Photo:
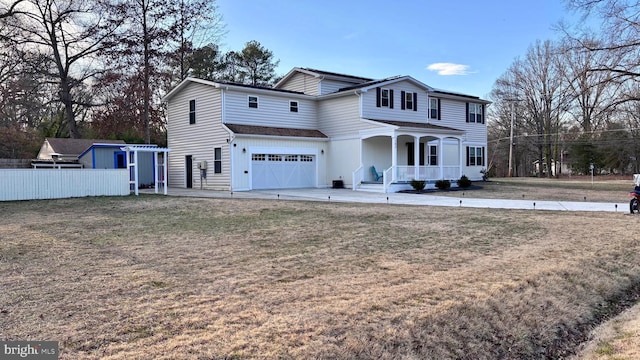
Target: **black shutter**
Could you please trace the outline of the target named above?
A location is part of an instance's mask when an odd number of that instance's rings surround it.
[[[389,106],[392,110],[393,109],[393,105],[394,93],[392,89],[390,89],[389,92]]]
[[[410,143],[406,143],[407,149],[407,164],[408,166],[412,166],[415,165],[415,160],[414,143],[412,142],[408,142]]]
[[[405,110],[405,91],[401,91],[401,109],[404,110]]]
[[[481,122],[483,125],[485,122],[485,106],[483,103],[482,107]]]
[[[414,92],[413,95],[413,110],[416,111],[417,111],[417,96],[418,94]]]
[[[441,120],[441,100],[439,99],[437,99],[437,119],[440,120]]]
[[[419,151],[420,153],[420,166],[424,166],[425,164],[425,143],[420,143]]]
[[[466,122],[469,123],[470,114],[469,113],[469,103],[466,103]]]
[[[469,158],[469,148],[467,145],[466,150],[466,166],[469,166],[470,165]]]
[[[380,87],[377,87],[376,90],[376,105],[377,107],[381,107],[381,91]]]

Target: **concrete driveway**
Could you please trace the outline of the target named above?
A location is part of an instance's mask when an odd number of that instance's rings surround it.
[[[387,194],[359,191],[354,191],[347,189],[321,189],[313,188],[305,189],[259,190],[244,192],[234,192],[176,188],[169,187],[168,196],[182,196],[210,198],[225,198],[258,199],[319,201],[334,202],[392,204],[423,206],[436,206],[486,208],[568,211],[612,212],[629,213],[629,202],[621,203],[568,202],[562,201],[511,200],[495,199],[486,199],[467,197],[454,197],[423,194],[391,193]],[[153,193],[153,190],[144,190],[143,193]]]

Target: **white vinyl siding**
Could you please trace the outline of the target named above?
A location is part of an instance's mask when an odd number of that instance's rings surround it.
[[[280,97],[277,92],[273,95],[267,94],[259,94],[259,106],[257,109],[247,107],[248,94],[240,91],[232,91],[230,90],[225,93],[225,122],[231,124],[239,124],[259,126],[311,129],[317,129],[315,109],[315,101],[304,99],[297,99],[298,105],[298,112],[291,112],[290,107],[291,95],[284,93]]]
[[[354,94],[344,96],[320,101],[318,105],[318,118],[319,130],[329,137],[339,137],[348,136],[359,137],[359,131],[377,127],[362,122],[359,115],[359,97]]]
[[[487,139],[487,131],[486,124],[468,123],[466,121],[466,102],[462,101],[447,99],[441,99],[441,120],[437,122],[437,125],[449,127],[466,131],[466,140],[469,142],[477,142],[486,143]]]
[[[230,185],[229,154],[227,140],[230,134],[221,127],[221,90],[204,84],[190,83],[171,98],[167,105],[167,139],[168,145],[172,150],[168,155],[168,180],[169,186],[186,187],[185,156],[190,154],[193,158],[193,188],[200,188],[200,178],[197,164],[201,161],[206,161],[210,164],[214,165],[214,147],[222,147],[222,173],[215,176],[209,176],[202,188],[221,190],[228,190]],[[197,120],[194,125],[184,120],[189,118],[189,101],[193,99],[197,99]],[[209,173],[213,174],[213,168]]]
[[[426,123],[428,119],[428,99],[426,91],[407,81],[402,81],[382,86],[383,88],[387,88],[393,90],[394,102],[394,108],[381,107],[377,107],[376,91],[375,87],[362,94],[363,100],[363,118],[381,120],[390,120]],[[402,96],[402,90],[406,93],[417,93],[417,107],[417,111],[410,110],[401,110]]]
[[[320,79],[308,74],[297,72],[288,80],[284,83],[279,86],[278,89],[300,92],[304,93],[308,95],[319,95],[319,87]]]
[[[357,139],[333,140],[328,144],[329,150],[327,153],[327,177],[328,181],[335,180],[343,180],[346,187],[350,187],[353,182],[353,171],[359,167],[361,162],[361,157],[360,153],[361,149],[361,141],[358,137]]]
[[[338,91],[339,89],[356,85],[358,83],[351,82],[331,80],[323,79],[320,84],[321,94],[322,95],[333,93]]]

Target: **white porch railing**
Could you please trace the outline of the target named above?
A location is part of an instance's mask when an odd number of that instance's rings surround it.
[[[356,190],[358,185],[363,181],[363,172],[362,172],[364,168],[365,167],[361,166],[353,172],[352,179],[352,190]]]
[[[442,175],[440,166],[419,166],[417,176],[416,174],[416,166],[396,166],[396,176],[395,181],[400,182],[407,182],[414,179],[432,181],[443,179],[459,179],[460,168],[457,166],[442,166]]]
[[[392,176],[393,167],[391,167],[383,171],[383,188],[385,193],[387,193],[390,185],[391,184],[393,179]]]
[[[414,179],[418,180],[435,181],[443,179],[452,180],[457,180],[460,176],[460,168],[457,164],[453,166],[419,166],[417,177],[416,175],[416,166],[401,166],[391,167],[383,171],[383,176],[382,183],[385,194],[394,182],[409,182]],[[352,190],[357,190],[360,184],[365,181],[364,174],[365,167],[361,166],[352,173]],[[393,175],[395,172],[395,179]]]

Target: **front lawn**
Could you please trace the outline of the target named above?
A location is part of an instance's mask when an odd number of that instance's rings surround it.
[[[637,233],[640,217],[614,213],[579,213],[234,199],[206,199],[142,196],[0,203],[0,340],[60,340],[61,359],[103,359],[346,358],[396,359],[401,358],[473,359],[562,357],[572,352],[594,326],[634,300],[640,284],[640,244]]]

